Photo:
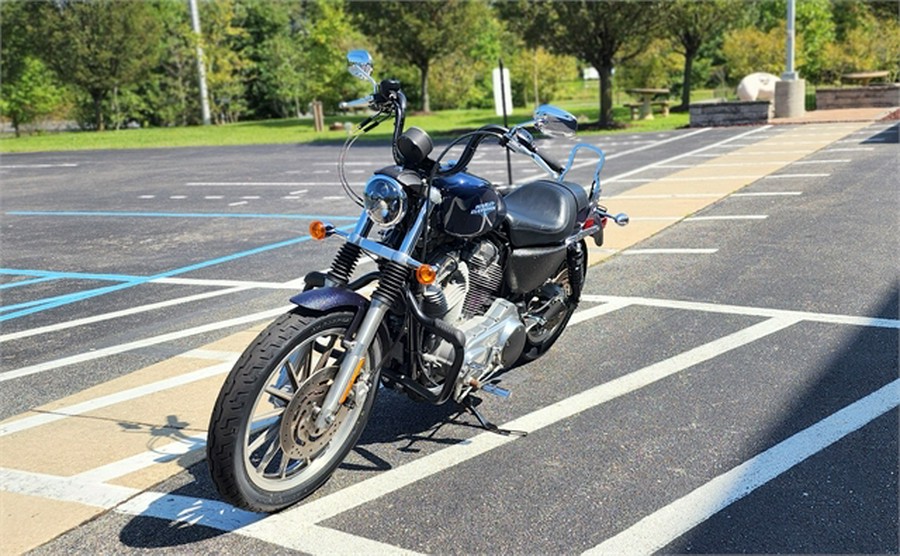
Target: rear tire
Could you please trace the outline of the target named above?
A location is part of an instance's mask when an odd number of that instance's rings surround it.
[[[532,362],[547,352],[558,339],[566,328],[579,303],[580,295],[575,295],[569,283],[568,272],[568,262],[563,262],[555,275],[558,278],[550,282],[562,286],[568,294],[564,302],[566,306],[560,320],[549,329],[537,334],[530,332],[526,333],[526,341],[522,353],[514,366],[519,366]],[[582,240],[582,275],[581,279],[583,284],[587,269],[587,251]]]
[[[381,347],[377,338],[368,352],[361,376],[367,376],[365,393],[360,379],[339,411],[335,422],[328,430],[313,432],[313,410],[327,391],[344,355],[342,340],[353,319],[353,313],[339,312],[310,317],[290,311],[265,328],[245,351],[228,376],[220,392],[211,417],[207,448],[208,467],[214,483],[223,499],[238,507],[257,512],[275,512],[298,502],[324,484],[354,446],[367,423],[377,391],[379,370],[372,367],[380,360]]]

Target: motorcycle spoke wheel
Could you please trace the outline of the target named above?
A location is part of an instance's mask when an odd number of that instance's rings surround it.
[[[376,390],[377,371],[369,367],[369,362],[377,361],[378,345],[374,345],[361,374],[369,377],[369,390],[358,400],[359,388],[354,388],[347,402],[338,409],[334,424],[321,432],[314,425],[318,408],[330,388],[345,353],[342,340],[353,318],[350,313],[336,313],[315,318],[288,313],[264,330],[239,360],[222,389],[211,420],[207,453],[210,472],[221,496],[234,505],[256,511],[276,511],[302,499],[324,483],[354,445],[367,421]]]

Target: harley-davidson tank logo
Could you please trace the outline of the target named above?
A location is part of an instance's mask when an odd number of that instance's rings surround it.
[[[489,201],[477,205],[468,212],[473,215],[477,215],[484,216],[496,211],[497,205],[495,201]]]

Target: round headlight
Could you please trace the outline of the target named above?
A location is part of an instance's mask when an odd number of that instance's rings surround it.
[[[395,179],[382,175],[375,175],[367,182],[364,193],[365,209],[369,217],[376,223],[384,227],[394,226],[405,216],[407,208],[407,197],[401,185]]]

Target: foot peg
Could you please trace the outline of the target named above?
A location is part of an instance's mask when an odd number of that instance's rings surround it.
[[[487,383],[489,384],[483,384],[480,389],[485,392],[502,398],[509,398],[512,393],[508,390],[493,384]]]

